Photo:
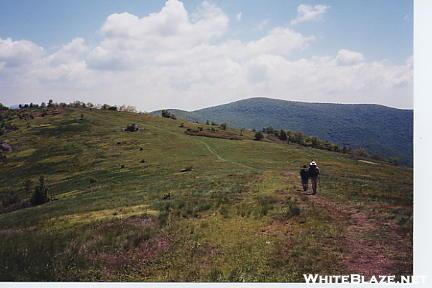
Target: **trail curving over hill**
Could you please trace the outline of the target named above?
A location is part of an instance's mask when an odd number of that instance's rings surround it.
[[[197,140],[205,146],[210,153],[216,156],[219,161],[221,161],[230,163],[246,168],[255,170],[255,168],[241,163],[230,160],[228,160],[222,157],[213,149],[205,142],[200,140]]]

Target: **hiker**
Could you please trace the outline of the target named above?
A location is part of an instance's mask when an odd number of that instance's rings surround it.
[[[309,174],[309,170],[307,166],[308,165],[303,165],[303,167],[300,171],[301,180],[304,192],[305,190],[305,193],[308,189]]]
[[[311,180],[312,188],[313,192],[312,195],[316,194],[317,192],[317,186],[319,178],[319,174],[320,174],[319,168],[316,163],[313,159],[309,165],[308,173]]]

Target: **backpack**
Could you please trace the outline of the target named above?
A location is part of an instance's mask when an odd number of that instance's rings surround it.
[[[317,166],[310,166],[309,169],[309,174],[311,177],[315,177],[319,175],[319,170]]]

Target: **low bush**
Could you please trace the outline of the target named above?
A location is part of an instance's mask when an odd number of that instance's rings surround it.
[[[263,133],[260,131],[259,131],[255,133],[255,135],[254,139],[258,141],[262,140],[264,137]]]
[[[300,206],[299,208],[295,202],[290,202],[287,207],[286,207],[282,209],[282,213],[280,214],[280,218],[283,220],[288,220],[296,216],[300,215],[301,211]]]
[[[43,176],[41,176],[39,180],[39,186],[35,187],[35,189],[30,201],[33,205],[40,205],[45,203],[49,201],[50,200],[48,194],[48,189],[45,184],[45,181]]]

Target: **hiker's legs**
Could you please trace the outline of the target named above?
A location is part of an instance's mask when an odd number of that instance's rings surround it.
[[[313,194],[316,194],[317,192],[317,187],[318,177],[313,177],[311,178],[312,186]]]
[[[309,190],[308,189],[308,182],[302,182],[304,192],[305,191]]]

